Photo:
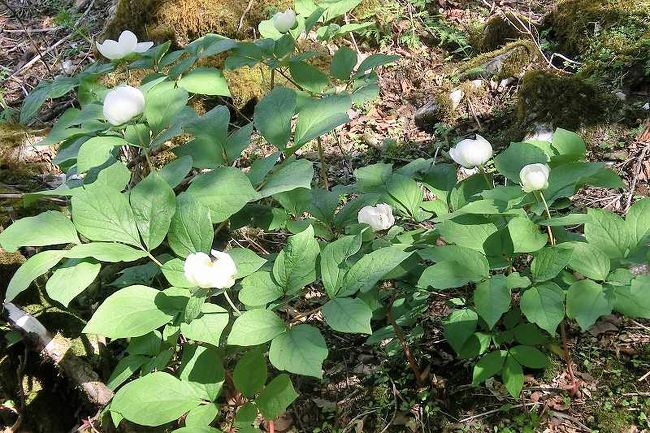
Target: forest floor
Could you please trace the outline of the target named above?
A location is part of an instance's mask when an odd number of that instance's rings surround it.
[[[570,397],[566,368],[558,346],[551,343],[552,363],[543,374],[526,376],[526,384],[521,400],[513,400],[496,380],[478,388],[471,385],[471,365],[455,359],[442,334],[442,322],[448,311],[447,300],[457,294],[446,292],[433,297],[409,339],[422,370],[427,372],[426,386],[417,386],[398,345],[368,346],[361,337],[328,333],[329,357],[324,366],[324,382],[298,377],[296,385],[302,394],[283,423],[276,423],[276,431],[325,432],[568,432],[633,433],[650,431],[650,321],[607,316],[586,333],[569,329],[569,346],[580,383],[580,393]],[[628,188],[619,191],[588,189],[572,199],[574,207],[596,206],[623,213],[636,198],[649,195],[650,163],[646,102],[650,102],[648,79],[613,87],[601,121],[565,125],[553,115],[533,121],[521,113],[523,78],[526,72],[541,67],[564,76],[574,75],[572,60],[552,60],[554,28],[540,24],[541,31],[520,31],[512,39],[531,40],[544,56],[524,62],[511,79],[480,78],[482,90],[464,96],[459,105],[423,127],[415,122],[417,110],[436,97],[444,97],[467,82],[461,74],[472,61],[484,59],[486,50],[476,49],[476,30],[498,14],[516,13],[534,23],[542,23],[558,2],[550,0],[515,0],[421,1],[394,0],[381,3],[367,15],[376,20],[374,29],[348,42],[366,54],[376,51],[401,55],[400,61],[380,74],[381,98],[358,113],[327,145],[328,178],[331,185],[352,182],[354,169],[381,160],[399,166],[415,158],[443,157],[450,143],[467,134],[480,133],[500,148],[549,123],[576,129],[588,140],[590,160],[606,162],[622,176]],[[43,78],[77,72],[94,60],[93,38],[100,36],[110,6],[106,0],[80,0],[75,7],[62,0],[6,0],[0,7],[0,187],[0,225],[15,215],[31,212],[20,208],[12,195],[47,188],[58,173],[49,162],[53,152],[9,145],[10,141],[36,141],[74,100],[50,100],[27,131],[13,126],[21,101]],[[16,359],[20,359],[19,378],[39,418],[27,423],[36,432],[93,431],[82,422],[93,415],[78,410],[64,380],[19,345],[0,351],[0,375],[15,375]],[[10,380],[0,380],[0,425],[18,396]],[[0,268],[0,289],[6,277]],[[309,148],[302,155],[311,158]]]

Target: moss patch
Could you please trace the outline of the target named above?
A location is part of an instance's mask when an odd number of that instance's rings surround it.
[[[521,41],[510,42],[500,49],[488,52],[475,57],[463,64],[458,73],[462,79],[483,78],[494,78],[499,79],[516,76],[520,76],[528,69],[539,62],[540,56],[538,49],[531,41]]]
[[[508,12],[502,15],[495,15],[487,21],[479,35],[474,36],[478,39],[475,43],[480,52],[487,52],[495,50],[511,42],[521,39],[530,39],[527,29],[528,26],[532,25],[526,16],[513,12]]]

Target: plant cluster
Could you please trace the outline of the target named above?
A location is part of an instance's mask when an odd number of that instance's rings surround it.
[[[10,302],[40,276],[52,272],[44,288],[51,299],[71,309],[77,303],[101,302],[83,330],[115,340],[128,339],[128,345],[107,383],[116,393],[106,410],[115,425],[125,420],[150,427],[174,422],[178,432],[216,432],[223,402],[236,402],[232,425],[242,432],[258,431],[259,416],[272,422],[297,398],[290,374],[321,378],[329,350],[321,329],[369,336],[368,345],[395,338],[402,345],[418,383],[423,379],[404,336],[424,310],[431,292],[452,291],[451,313],[445,321],[445,338],[460,358],[473,359],[476,385],[498,374],[513,397],[521,393],[525,368],[544,368],[548,357],[542,350],[566,320],[575,320],[583,330],[614,310],[633,317],[650,317],[650,276],[635,276],[628,268],[648,260],[650,198],[635,203],[625,219],[602,209],[572,212],[568,198],[585,184],[619,189],[623,181],[603,164],[585,161],[585,144],[576,134],[558,128],[550,139],[515,143],[493,157],[492,145],[481,137],[461,141],[448,154],[474,174],[458,181],[458,165],[420,158],[400,167],[380,163],[356,169],[354,184],[316,188],[312,161],[297,157],[298,150],[349,121],[348,109],[378,96],[376,68],[397,59],[377,53],[360,61],[356,52],[342,45],[334,54],[327,72],[309,63],[319,53],[299,50],[298,39],[313,36],[325,42],[354,29],[333,22],[348,10],[328,1],[321,7],[302,1],[296,13],[288,11],[260,24],[261,39],[249,43],[209,34],[174,52],[168,43],[146,49],[128,33],[99,47],[114,63],[96,63],[78,75],[39,85],[25,102],[20,118],[28,120],[45,100],[76,89],[80,107],[66,110],[44,143],[61,143],[55,161],[68,176],[62,187],[30,195],[30,201],[49,196],[69,197],[69,207],[18,220],[0,234],[0,246],[9,252],[25,246],[46,247],[23,263],[10,281],[4,302]],[[265,64],[275,78],[267,95],[256,104],[252,121],[236,118],[224,104],[199,115],[192,107],[194,97],[229,97],[228,84],[221,70],[204,63],[213,56],[225,56],[224,69]],[[255,227],[289,236],[277,252],[220,243],[215,236],[225,231]],[[116,68],[149,70],[138,86],[103,87],[98,79]],[[255,134],[277,151],[242,168],[238,162]],[[169,141],[183,136],[182,143],[171,149],[177,158],[159,167],[154,157]],[[101,269],[118,264],[120,273],[100,276]],[[313,320],[318,310],[324,320]]]

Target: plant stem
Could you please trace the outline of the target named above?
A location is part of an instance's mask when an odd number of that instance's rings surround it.
[[[550,210],[543,194],[542,191],[537,191],[538,194],[544,206],[547,217],[550,221],[551,217]],[[551,226],[549,224],[547,227],[548,237],[549,235],[549,240],[552,246],[556,246],[556,242],[552,232]]]
[[[494,188],[494,184],[491,182],[483,165],[479,165],[479,170],[482,174],[489,188],[492,189]]]
[[[329,191],[329,184],[327,176],[327,164],[326,164],[324,151],[322,145],[322,141],[321,137],[318,137],[317,140],[318,151],[320,162],[320,174],[324,189]]]
[[[237,316],[240,316],[241,315],[241,311],[237,308],[231,299],[227,292],[227,290],[224,290],[223,293],[225,297],[225,298],[229,304],[233,309],[235,312]]]
[[[273,68],[272,70],[271,68],[270,83],[270,90],[273,90],[275,83],[275,68]]]
[[[393,316],[392,313],[393,300],[392,299],[386,313],[388,321],[391,323],[395,333],[398,338],[403,349],[410,367],[414,374],[417,382],[419,385],[423,385],[422,379],[422,375],[420,371],[417,363],[413,356],[405,335],[401,327],[398,325]]]
[[[164,266],[163,265],[160,261],[155,258],[150,252],[143,249],[143,251],[145,251],[150,259],[160,267]]]
[[[274,421],[270,420],[268,421],[269,433],[275,433],[275,430]]]
[[[563,320],[560,325],[560,330],[563,349],[566,365],[567,363],[567,371],[571,380],[572,384],[570,392],[570,396],[574,396],[577,391],[578,387],[578,383],[575,377],[574,373],[571,359],[568,347],[568,342],[566,334],[566,324]]]

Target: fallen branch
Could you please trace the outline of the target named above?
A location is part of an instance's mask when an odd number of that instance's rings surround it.
[[[84,361],[71,352],[69,341],[64,338],[52,337],[38,319],[27,313],[12,303],[5,303],[3,313],[9,325],[23,334],[34,346],[42,358],[55,364],[71,382],[75,386],[80,390],[88,402],[96,406],[102,407],[109,403],[113,396],[113,392],[102,382],[96,372]]]

